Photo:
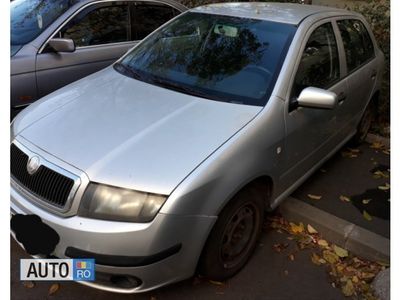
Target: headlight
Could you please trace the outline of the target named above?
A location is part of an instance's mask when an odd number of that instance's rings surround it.
[[[90,218],[119,221],[134,222],[150,222],[158,212],[165,201],[167,197],[163,195],[152,194],[143,192],[109,186],[94,183],[90,183],[84,194],[79,210],[79,215]]]

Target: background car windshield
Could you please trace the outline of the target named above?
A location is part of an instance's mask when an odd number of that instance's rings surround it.
[[[242,104],[262,106],[267,102],[286,54],[287,50],[296,28],[292,25],[259,20],[191,12],[184,14],[156,32],[135,48],[119,63],[114,66],[116,70],[134,78],[171,89],[209,99]]]
[[[76,3],[76,0],[16,0],[11,3],[11,46],[23,45],[30,42],[46,29],[49,25],[74,4]]]

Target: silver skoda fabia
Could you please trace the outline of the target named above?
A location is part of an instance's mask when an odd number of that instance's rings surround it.
[[[11,226],[13,237],[34,257],[94,258],[96,262],[96,281],[84,283],[101,289],[124,293],[143,292],[190,277],[196,272],[215,280],[223,280],[232,276],[242,268],[251,255],[261,231],[264,210],[273,210],[314,171],[348,141],[359,142],[365,138],[379,94],[383,57],[364,17],[344,10],[305,5],[255,3],[231,3],[198,7],[180,15],[147,37],[112,66],[69,85],[43,98],[18,115],[11,125]]]

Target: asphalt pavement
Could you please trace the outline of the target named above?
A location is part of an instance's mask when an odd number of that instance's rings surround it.
[[[320,209],[375,233],[386,238],[390,238],[390,188],[386,188],[386,183],[390,184],[390,156],[387,151],[382,150],[372,149],[369,144],[365,143],[360,146],[351,150],[345,147],[326,163],[322,167],[322,168],[307,180],[292,196]],[[308,195],[321,196],[319,200],[311,199]]]

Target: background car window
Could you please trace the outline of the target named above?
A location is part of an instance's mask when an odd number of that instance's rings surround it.
[[[136,32],[136,40],[141,40],[153,31],[168,21],[175,16],[179,14],[179,11],[169,6],[164,5],[160,4],[141,4],[139,3],[135,5],[135,11],[133,21],[133,27]]]
[[[129,17],[129,10],[127,5],[121,5],[117,6],[97,7],[92,7],[80,13],[66,25],[61,32],[61,37],[74,40],[76,47],[88,46],[105,44],[128,41],[130,40]]]
[[[340,69],[337,45],[332,25],[331,23],[326,23],[315,30],[310,37],[304,50],[296,75],[292,93],[292,96],[297,97],[303,89],[307,87],[328,88],[333,83],[339,79],[340,75]]]
[[[374,57],[374,47],[371,39],[368,32],[362,22],[357,20],[343,20],[337,22],[339,27],[343,42],[345,50],[348,70],[350,72],[358,67],[370,59]]]

